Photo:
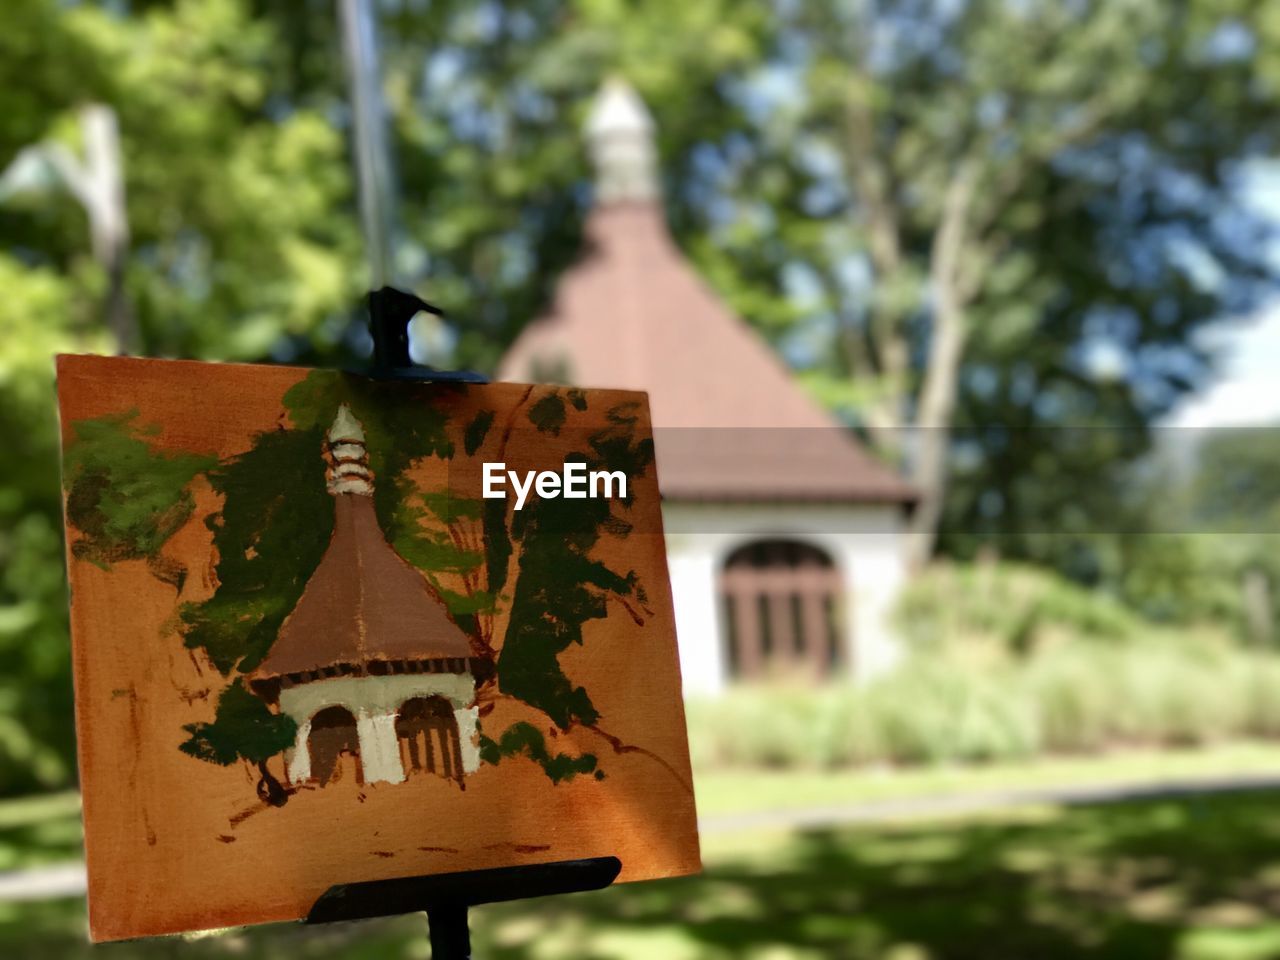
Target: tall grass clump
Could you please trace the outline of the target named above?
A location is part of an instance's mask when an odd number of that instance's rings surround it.
[[[1167,629],[1147,623],[1113,602],[1028,568],[1009,571],[956,568],[935,575],[934,581],[909,593],[902,616],[910,637],[905,658],[893,671],[865,683],[736,688],[722,698],[689,703],[690,736],[696,765],[836,768],[878,764],[909,765],[1013,761],[1044,753],[1086,754],[1124,747],[1180,747],[1237,738],[1280,737],[1280,653],[1237,645],[1224,633],[1207,629]],[[954,599],[950,609],[937,601],[944,595]]]
[[[1124,640],[1141,634],[1144,624],[1128,607],[1109,595],[1087,589],[1029,564],[981,563],[967,565],[940,564],[916,579],[906,591],[898,607],[898,626],[905,642],[914,649],[925,650],[966,642],[991,642],[1006,650],[1024,652],[1056,638]]]

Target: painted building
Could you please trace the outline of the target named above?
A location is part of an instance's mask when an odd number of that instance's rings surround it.
[[[329,545],[267,656],[249,678],[252,689],[297,722],[296,744],[285,755],[288,781],[326,783],[349,774],[362,782],[401,782],[417,771],[459,780],[478,768],[476,685],[470,642],[419,572],[393,550],[379,525],[373,503],[374,478],[370,470],[363,427],[343,404],[326,437],[327,488],[334,500],[334,531]]]
[[[689,693],[715,693],[731,682],[787,674],[865,678],[886,669],[898,656],[890,615],[906,576],[905,521],[915,493],[898,475],[871,457],[847,431],[805,394],[773,351],[706,286],[676,248],[665,224],[655,160],[653,121],[637,95],[622,83],[611,82],[597,99],[585,129],[596,172],[595,203],[587,221],[584,253],[559,281],[548,313],[528,325],[500,363],[499,378],[647,390],[650,396],[685,690]]]

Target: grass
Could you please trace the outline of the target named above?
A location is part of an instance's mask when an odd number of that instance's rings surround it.
[[[543,958],[559,956],[701,958],[1008,958],[1110,957],[1202,960],[1280,955],[1280,922],[1271,919],[1280,896],[1280,814],[1275,793],[1070,809],[1035,808],[949,823],[816,831],[759,842],[758,837],[716,858],[705,876],[550,902],[537,912],[514,904],[485,912],[485,956]]]
[[[1280,775],[1280,744],[1265,742],[1240,742],[1217,745],[1213,749],[1153,750],[1119,750],[1097,756],[1049,757],[1018,763],[848,770],[715,768],[697,771],[696,782],[699,817],[760,811],[798,809],[927,796],[977,794],[982,792],[1083,785],[1100,786],[1137,782],[1153,783],[1176,780],[1214,779],[1231,776]]]
[[[0,801],[0,872],[65,861],[82,855],[82,835],[80,819],[80,796],[75,790],[58,793]]]
[[[1180,633],[1114,642],[1084,641],[1047,646],[1025,654],[1011,653],[1002,643],[970,641],[907,657],[897,668],[863,686],[831,685],[818,690],[797,684],[739,687],[718,698],[689,701],[688,718],[695,765],[705,769],[721,766],[856,769],[878,764],[913,765],[1013,762],[1050,754],[1105,753],[1120,747],[1174,748],[1243,739],[1280,737],[1280,654],[1240,648],[1207,634]]]
[[[710,858],[705,875],[533,902],[489,906],[473,912],[477,955],[501,960],[557,958],[768,958],[883,958],[887,960],[1111,958],[1126,960],[1263,960],[1280,952],[1280,793],[1259,792],[1076,808],[1033,807],[959,820],[742,837]],[[165,958],[425,958],[429,955],[421,919],[408,917],[314,930],[282,924],[191,941],[163,940],[89,948],[83,941],[80,901],[39,904],[0,904],[0,956],[19,958],[123,960]]]
[[[504,960],[555,958],[847,958],[910,960],[1089,957],[1131,960],[1252,960],[1280,956],[1280,839],[1280,790],[1085,807],[1026,807],[970,816],[814,831],[737,833],[707,838],[707,871],[700,877],[624,886],[597,893],[480,908],[473,915],[477,955]],[[1137,753],[977,768],[846,774],[717,771],[698,777],[701,815],[1023,787],[1280,772],[1280,746],[1239,744],[1209,752]],[[42,903],[0,903],[0,956],[20,960],[149,960],[153,958],[274,960],[428,958],[424,923],[413,917],[321,928],[281,924],[186,941],[175,939],[90,947],[84,941],[83,901],[73,899]],[[74,794],[0,804],[0,843],[51,831],[29,856],[65,858],[67,825],[76,826]]]

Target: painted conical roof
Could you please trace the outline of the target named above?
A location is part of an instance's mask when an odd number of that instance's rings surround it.
[[[250,678],[256,682],[292,676],[296,679],[317,679],[317,675],[389,672],[390,664],[454,661],[448,669],[465,670],[472,650],[467,636],[451,617],[445,605],[419,571],[402,558],[388,542],[378,522],[372,497],[373,481],[366,464],[363,428],[344,405],[328,435],[330,459],[329,489],[335,500],[334,528],[331,541],[293,611],[289,614],[268,654]]]

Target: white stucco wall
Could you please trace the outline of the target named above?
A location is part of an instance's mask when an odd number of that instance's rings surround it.
[[[783,538],[809,543],[828,552],[846,580],[846,651],[852,678],[861,682],[887,671],[899,658],[902,650],[892,628],[892,612],[907,577],[905,520],[900,508],[891,506],[696,504],[667,502],[663,510],[684,690],[686,694],[717,694],[728,683],[717,578],[728,556],[741,545],[758,539]]]
[[[340,706],[348,710],[356,720],[361,755],[360,760],[365,782],[402,782],[405,778],[395,728],[396,714],[405,701],[417,697],[442,696],[452,704],[458,728],[464,774],[478,770],[480,760],[476,732],[478,709],[476,705],[474,680],[470,674],[431,673],[357,677],[337,677],[305,683],[281,690],[280,710],[292,717],[298,726],[294,747],[284,755],[290,783],[300,783],[311,778],[311,762],[307,746],[312,719],[319,711],[331,706]]]

